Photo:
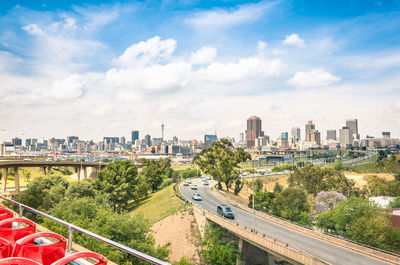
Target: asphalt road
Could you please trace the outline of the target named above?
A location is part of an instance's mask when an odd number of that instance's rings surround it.
[[[377,265],[388,264],[349,250],[300,233],[266,220],[255,216],[254,219],[254,225],[256,230],[279,240],[287,243],[292,247],[303,251],[332,264],[355,265],[355,264],[366,265]],[[198,186],[198,190],[192,190],[190,186],[184,186],[182,183],[179,188],[182,194],[190,201],[213,213],[217,214],[216,211],[218,204],[227,204],[214,196],[213,195],[209,188],[217,182],[209,180],[210,186],[204,186],[199,178],[191,181]],[[232,222],[251,227],[253,226],[253,216],[252,214],[231,205],[231,208],[235,214],[235,218]],[[203,201],[193,201],[191,197],[193,193],[200,193]]]

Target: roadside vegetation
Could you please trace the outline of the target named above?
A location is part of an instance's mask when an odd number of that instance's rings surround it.
[[[182,208],[182,203],[175,197],[172,185],[174,178],[178,178],[176,173],[171,168],[170,159],[159,159],[157,160],[141,160],[142,168],[140,173],[135,165],[128,161],[121,161],[110,163],[105,170],[100,171],[96,180],[88,179],[80,181],[70,181],[63,176],[59,175],[42,176],[31,179],[28,184],[28,188],[20,193],[16,200],[27,205],[120,243],[138,250],[163,260],[167,260],[170,252],[167,245],[161,246],[155,246],[155,241],[151,229],[152,224]],[[75,242],[94,251],[104,255],[114,262],[125,265],[146,263],[123,252],[87,237],[76,233],[74,237]],[[26,213],[27,217],[64,236],[68,235],[67,230],[54,222]]]

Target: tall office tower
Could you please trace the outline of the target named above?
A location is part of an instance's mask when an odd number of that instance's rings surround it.
[[[327,130],[327,138],[325,139],[330,140],[336,140],[336,130]]]
[[[253,116],[247,119],[247,132],[246,130],[247,136],[246,140],[247,142],[247,147],[250,148],[255,146],[255,140],[259,137],[260,137],[262,133],[261,128],[261,120],[260,118],[256,116]]]
[[[320,145],[321,141],[320,142],[321,137],[320,136],[320,132],[318,130],[312,129],[314,130],[309,131],[306,136],[306,142],[308,143],[312,143],[318,145]]]
[[[147,146],[151,146],[152,142],[151,144],[151,136],[149,135],[145,135],[144,141],[145,139],[145,143]]]
[[[240,140],[243,144],[244,142],[244,133],[240,133]]]
[[[135,141],[139,139],[139,131],[132,131],[131,134],[131,138],[132,144],[136,142]]]
[[[358,133],[358,120],[356,119],[346,119],[346,128],[347,126],[350,130],[351,135],[354,140],[358,140],[360,139],[360,135]]]
[[[341,129],[339,129],[339,139],[341,147],[343,147],[345,148],[353,144],[353,135],[351,132],[350,128],[346,126],[345,126]]]
[[[161,127],[162,133],[162,137],[160,138],[164,139],[164,124],[162,124]]]
[[[390,139],[390,137],[391,133],[389,132],[382,132],[382,138],[389,139]]]
[[[28,138],[27,140],[26,138],[25,145],[27,147],[28,147],[32,145],[32,139]]]
[[[176,136],[174,136],[172,140],[174,144],[177,144],[178,142],[178,137]]]
[[[78,140],[80,138],[77,136],[67,136],[67,143],[68,145],[73,143],[74,140]]]
[[[22,146],[22,139],[21,139],[17,137],[15,138],[13,138],[12,141],[12,145],[15,146]]]
[[[310,131],[315,130],[315,124],[313,124],[311,120],[305,125],[305,138],[307,143],[308,141],[307,136],[309,132],[312,132]]]
[[[296,142],[300,141],[301,137],[301,132],[299,127],[293,127],[291,130],[291,134],[294,138]]]
[[[204,137],[205,148],[206,148],[210,147],[213,142],[217,141],[217,135],[207,135],[207,133]]]
[[[120,143],[124,146],[126,145],[126,139],[123,135],[120,139]]]
[[[284,139],[288,140],[289,136],[288,138],[288,132],[281,132],[281,138]]]

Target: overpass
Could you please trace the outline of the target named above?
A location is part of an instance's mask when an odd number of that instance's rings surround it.
[[[79,181],[81,177],[81,173],[83,170],[83,178],[87,178],[88,174],[87,169],[92,167],[92,174],[90,175],[96,176],[98,171],[104,169],[109,163],[99,162],[73,161],[64,160],[62,161],[31,160],[0,160],[0,168],[2,172],[2,181],[1,194],[6,195],[18,195],[21,189],[20,182],[20,178],[19,169],[25,167],[34,167],[41,168],[44,175],[49,175],[53,167],[74,167],[76,171],[78,176]],[[7,180],[9,172],[9,169],[13,169],[14,172],[15,186],[13,191],[7,190]]]
[[[400,264],[400,257],[371,248],[363,246],[298,226],[294,224],[290,225],[285,224],[283,221],[279,222],[260,214],[253,214],[247,210],[233,203],[230,203],[231,207],[235,214],[235,220],[230,220],[219,217],[216,212],[217,204],[227,204],[226,202],[211,192],[209,187],[202,185],[200,180],[194,180],[193,183],[197,184],[199,188],[197,191],[193,191],[187,186],[180,185],[179,189],[186,199],[194,204],[194,210],[200,212],[206,220],[216,223],[225,228],[236,237],[238,246],[243,250],[248,250],[250,245],[263,251],[265,257],[265,261],[255,263],[254,260],[250,261],[254,256],[254,250],[252,254],[244,252],[244,261],[237,264],[275,264],[271,261],[271,256],[275,257],[275,260],[288,262],[294,264],[337,264],[341,265],[356,264],[368,264],[372,265],[395,264]],[[191,198],[191,194],[195,192],[201,193],[202,201],[195,202]],[[247,245],[247,248],[242,247]]]

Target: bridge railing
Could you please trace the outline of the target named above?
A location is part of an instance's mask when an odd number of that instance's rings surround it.
[[[389,251],[371,246],[354,241],[332,234],[321,231],[318,231],[310,227],[299,224],[272,214],[260,211],[255,210],[255,215],[278,224],[303,233],[322,240],[327,241],[331,243],[355,250],[361,253],[367,254],[386,261],[393,262],[396,264],[400,264],[400,255]],[[216,195],[222,200],[229,202],[229,204],[247,211],[251,210],[248,206],[239,202],[226,197],[222,195],[217,192]]]
[[[159,265],[171,265],[167,262],[163,261],[126,246],[114,241],[74,225],[52,216],[42,212],[23,204],[8,198],[4,196],[0,195],[0,199],[2,199],[14,205],[16,205],[19,211],[19,217],[23,217],[23,211],[25,210],[55,222],[64,226],[68,229],[68,237],[67,252],[71,253],[72,249],[73,235],[74,231],[79,232],[97,240],[104,243],[130,254],[138,258],[148,262],[152,264]]]
[[[220,217],[196,204],[193,205],[194,210],[201,213],[209,220],[225,228],[234,234],[249,242],[262,248],[265,248],[278,254],[287,257],[288,259],[293,260],[302,264],[322,265],[326,265],[331,264],[308,253],[298,249],[291,246],[287,243],[262,233],[258,233],[250,228],[240,224],[232,222]]]

